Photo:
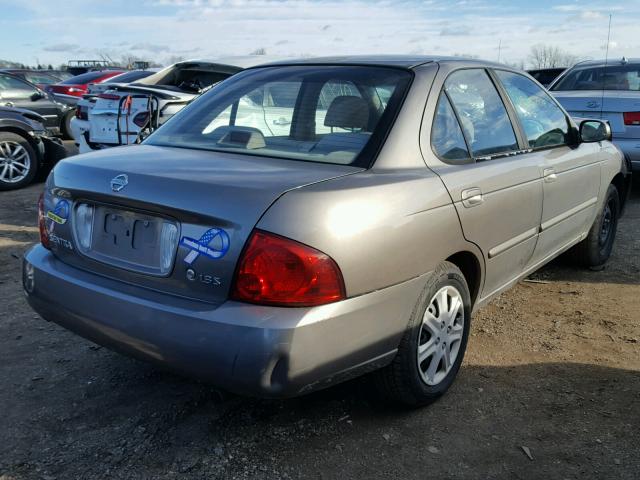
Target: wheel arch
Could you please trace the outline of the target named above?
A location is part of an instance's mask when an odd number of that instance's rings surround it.
[[[23,130],[17,127],[11,126],[2,126],[0,129],[0,133],[6,132],[11,133],[18,135],[26,140],[30,145],[34,151],[37,157],[39,166],[43,164],[44,159],[40,152],[40,149],[35,139],[28,134]]]
[[[463,250],[449,256],[446,261],[450,262],[457,266],[461,271],[468,285],[471,297],[472,306],[475,304],[479,296],[482,283],[482,268],[479,260],[475,254],[467,250]]]
[[[624,214],[626,203],[631,191],[631,173],[624,174],[623,172],[620,172],[614,176],[610,183],[615,186],[619,193],[620,207],[620,215]]]

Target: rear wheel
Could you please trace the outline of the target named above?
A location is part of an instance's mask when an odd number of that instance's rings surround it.
[[[587,267],[598,267],[604,264],[610,257],[615,239],[620,209],[620,200],[617,188],[613,185],[609,185],[604,204],[596,217],[587,237],[573,248],[571,253],[575,262],[579,265]]]
[[[466,281],[461,271],[454,265],[448,262],[443,262],[436,269],[427,283],[417,304],[393,362],[382,370],[376,373],[376,385],[384,396],[394,401],[411,406],[421,406],[432,402],[446,392],[453,382],[463,360],[468,338],[471,316],[470,295]]]
[[[34,150],[28,141],[23,137],[17,134],[10,132],[0,132],[0,190],[8,190],[20,188],[30,183],[36,175],[38,167],[38,159]]]
[[[71,120],[75,114],[75,110],[69,110],[65,115],[63,119],[61,127],[61,132],[64,140],[69,140],[73,139],[71,131]]]

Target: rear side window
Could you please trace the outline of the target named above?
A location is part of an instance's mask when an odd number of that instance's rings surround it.
[[[544,148],[568,144],[569,126],[565,114],[543,89],[524,76],[511,72],[497,70],[496,73],[512,102],[531,148]]]
[[[452,73],[445,82],[445,89],[457,113],[468,144],[474,157],[487,156],[516,150],[518,146],[514,130],[504,105],[493,83],[485,70],[481,69],[468,69]]]
[[[431,136],[432,147],[437,156],[448,163],[465,163],[470,157],[462,131],[449,100],[445,94],[441,93],[432,129]]]
[[[37,84],[52,84],[57,82],[58,80],[48,75],[35,72],[25,73],[25,78],[32,83]]]
[[[30,91],[35,89],[27,83],[14,77],[6,75],[0,75],[0,90],[26,90]]]

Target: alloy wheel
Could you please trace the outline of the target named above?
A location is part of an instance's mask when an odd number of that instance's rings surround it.
[[[29,173],[31,166],[31,160],[29,154],[25,148],[17,142],[11,141],[0,142],[0,181],[7,183],[16,183],[24,179]]]
[[[458,290],[451,286],[445,286],[436,293],[431,300],[424,314],[422,323],[419,333],[417,355],[418,370],[423,381],[428,385],[433,386],[439,384],[447,375],[452,368],[459,354],[465,326],[464,305],[462,296]]]

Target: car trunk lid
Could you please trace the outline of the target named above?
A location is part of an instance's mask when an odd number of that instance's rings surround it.
[[[48,223],[53,236],[52,247],[57,257],[69,264],[126,282],[173,294],[219,303],[227,298],[238,258],[249,235],[264,212],[283,194],[292,189],[361,171],[355,167],[314,163],[174,148],[143,145],[111,149],[67,159],[57,166],[48,182],[45,211],[53,213]],[[163,229],[172,224],[177,230],[171,253],[171,271],[163,272],[159,265]],[[82,247],[79,229],[83,223],[78,211],[81,205],[91,205],[93,209],[93,231],[89,248]]]
[[[624,124],[623,112],[640,112],[640,92],[632,91],[608,91],[594,90],[592,91],[555,91],[551,92],[569,113],[572,117],[601,119],[609,121],[614,138],[640,138],[640,126]]]

